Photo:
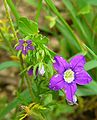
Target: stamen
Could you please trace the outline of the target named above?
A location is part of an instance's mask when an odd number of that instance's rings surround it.
[[[74,79],[74,72],[70,69],[69,69],[65,71],[64,74],[64,79],[67,83],[71,83]]]

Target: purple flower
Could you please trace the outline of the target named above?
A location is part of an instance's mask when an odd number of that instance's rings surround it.
[[[30,40],[25,41],[27,40],[19,40],[19,44],[20,45],[16,46],[16,50],[22,50],[22,52],[25,56],[27,54],[28,50],[34,50],[34,47],[32,45],[32,41]]]
[[[33,69],[31,68],[27,71],[29,76],[32,76],[33,74]]]
[[[54,59],[55,60],[54,65],[53,63],[55,70],[59,73],[57,74],[51,78],[49,86],[50,89],[57,91],[61,89],[64,89],[64,93],[65,91],[67,101],[71,103],[76,103],[77,99],[74,98],[76,98],[75,94],[77,90],[77,86],[76,84],[80,85],[84,85],[89,84],[92,80],[92,79],[88,73],[84,70],[84,66],[86,62],[84,56],[83,55],[79,55],[75,56],[75,57],[71,59],[70,63],[67,63],[66,60],[65,61],[62,57],[58,56],[55,56]]]
[[[33,74],[33,68],[31,68],[27,71],[29,76],[32,76]],[[36,76],[38,76],[38,67],[36,70]]]

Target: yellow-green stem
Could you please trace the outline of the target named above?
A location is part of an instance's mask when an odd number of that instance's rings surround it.
[[[4,0],[4,5],[6,12],[7,17],[9,21],[10,25],[14,35],[15,40],[18,41],[18,40],[14,26],[10,15],[10,12],[9,12],[6,0]]]

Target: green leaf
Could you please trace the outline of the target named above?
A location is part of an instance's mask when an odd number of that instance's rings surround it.
[[[55,111],[55,113],[57,117],[61,115],[59,114],[69,114],[70,112],[70,114],[74,112],[74,110],[72,106],[68,106],[70,105],[64,103],[64,105],[61,103],[57,103]],[[64,120],[66,120],[65,118]]]
[[[41,41],[42,44],[47,44],[48,42],[48,38],[45,36],[44,36]]]
[[[16,99],[15,99],[10,103],[6,106],[8,107],[3,108],[5,109],[0,110],[0,120],[2,120],[5,116],[6,115],[10,112],[11,112],[11,110],[15,108],[20,104],[21,104],[21,103],[26,105],[32,101],[32,99],[31,98],[28,90],[23,91]]]
[[[97,95],[97,89],[96,91],[97,86],[97,83],[94,81],[91,82],[91,83],[85,86],[78,87],[77,94],[79,96],[84,96]]]
[[[14,15],[16,19],[19,19],[20,17],[20,15],[15,6],[12,0],[6,0],[11,10],[11,11]]]
[[[82,9],[79,9],[81,10],[77,13],[80,15],[82,15],[87,14],[91,12],[91,6],[89,5],[84,6]]]
[[[29,4],[36,7],[38,6],[38,0],[26,0],[24,1],[28,3],[26,4]],[[37,1],[37,2],[36,3],[36,1]]]
[[[48,42],[48,38],[45,36],[41,36],[43,35],[39,34],[37,35],[33,37],[32,36],[33,42],[35,42],[37,45],[42,44],[47,44]]]
[[[59,12],[55,6],[53,1],[51,0],[45,0],[45,1],[47,4],[55,14],[57,16],[58,20],[56,21],[62,26],[60,27],[64,26],[64,30],[65,30],[64,34],[67,38],[68,40],[68,36],[70,40],[74,42],[74,45],[78,48],[76,49],[80,49],[80,46],[78,46],[79,44],[78,40],[76,36],[71,28],[67,23],[65,19],[64,21],[64,19]]]
[[[87,71],[97,67],[97,60],[92,60],[88,62],[85,64],[85,70]]]
[[[0,64],[0,70],[2,70],[6,69],[10,67],[19,67],[19,63],[18,62],[10,61],[6,61],[8,62],[4,62]]]
[[[97,4],[97,0],[86,0],[86,1],[88,4],[96,6]]]
[[[68,0],[62,0],[65,5],[69,11],[72,16],[72,19],[75,25],[76,25],[76,29],[80,32],[82,38],[82,35],[86,41],[90,44],[91,40],[90,35],[87,34],[84,28],[84,26],[81,21],[79,17],[78,15],[77,17],[77,11],[75,7],[76,6],[73,6],[72,2]]]
[[[55,26],[56,22],[55,20],[54,20],[50,22],[50,28],[53,28]]]
[[[18,21],[18,25],[20,32],[24,33],[23,34],[27,36],[28,35],[34,35],[38,33],[38,24],[35,22],[24,17],[21,17]]]
[[[51,101],[52,103],[52,94],[47,94],[44,99],[44,105],[48,105]]]

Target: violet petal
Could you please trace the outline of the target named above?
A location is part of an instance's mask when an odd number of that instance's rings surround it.
[[[80,71],[82,72],[78,72],[77,71],[76,76],[75,82],[80,85],[84,85],[89,84],[92,80],[91,76],[84,70]]]
[[[22,45],[23,45],[24,41],[25,40],[20,39],[22,40],[19,40],[19,44]]]
[[[30,68],[28,71],[28,75],[30,76],[33,75],[33,69]]]
[[[73,95],[74,97],[76,90],[77,92],[77,88],[76,83],[69,83],[71,84],[65,83],[64,90],[66,94],[66,98],[68,102],[74,102]]]
[[[27,47],[23,47],[22,50],[22,52],[25,56],[27,54],[28,50],[28,48]]]
[[[61,57],[60,56],[56,56],[54,58],[55,62],[54,65],[53,63],[54,67],[58,73],[63,73],[68,67],[69,69],[69,64],[65,61],[67,60],[65,60]]]
[[[22,50],[23,46],[22,45],[18,45],[17,47],[16,45],[16,50]]]
[[[25,42],[29,45],[32,44],[32,40],[28,40]]]
[[[56,91],[62,89],[63,88],[65,83],[62,76],[60,74],[56,74],[58,75],[53,76],[50,81],[49,88]]]
[[[29,45],[26,47],[30,50],[34,50],[34,47]]]
[[[80,67],[84,68],[84,64],[86,63],[85,59],[83,55],[79,55],[75,56],[74,58],[72,58],[70,62],[70,67],[71,65],[72,69],[77,69],[75,68]]]

